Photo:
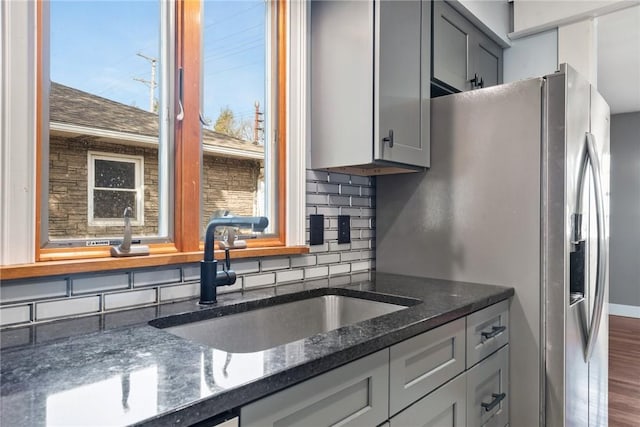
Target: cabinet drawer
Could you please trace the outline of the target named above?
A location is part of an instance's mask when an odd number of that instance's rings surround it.
[[[442,427],[466,427],[466,374],[462,374],[401,412],[390,420],[390,427],[413,427],[417,426]]]
[[[394,414],[416,401],[464,370],[465,366],[465,319],[459,319],[452,322],[392,346],[390,350],[390,413]]]
[[[378,425],[388,419],[388,368],[389,352],[385,349],[260,400],[241,408],[240,423],[241,427],[290,426],[371,426]]]
[[[509,346],[507,345],[466,372],[467,378],[467,427],[503,427],[509,423]]]
[[[506,300],[474,313],[467,317],[467,340],[466,344],[467,352],[466,356],[467,368],[471,367],[509,342],[509,302]]]

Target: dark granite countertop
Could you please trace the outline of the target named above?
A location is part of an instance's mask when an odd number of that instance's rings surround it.
[[[189,425],[235,409],[245,404],[418,334],[508,298],[515,294],[511,288],[375,273],[371,281],[339,285],[335,288],[318,287],[311,282],[220,296],[218,305],[214,308],[200,307],[195,300],[127,311],[108,318],[104,315],[2,331],[3,350],[0,354],[0,425],[173,425]],[[298,293],[341,293],[355,291],[374,293],[373,298],[384,301],[392,299],[388,294],[421,301],[406,309],[256,353],[229,353],[185,340],[147,324],[150,319],[180,313],[231,310],[234,304],[266,304],[298,298]],[[97,332],[89,332],[95,323],[101,325]],[[267,302],[255,303],[266,298]]]

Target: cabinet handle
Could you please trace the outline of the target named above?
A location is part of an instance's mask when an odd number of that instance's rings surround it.
[[[477,73],[474,73],[474,77],[469,81],[471,84],[473,89],[478,87],[479,79]]]
[[[481,405],[485,410],[487,412],[488,412],[495,408],[501,401],[505,399],[506,395],[506,393],[499,393],[501,394],[492,393],[492,397],[493,399],[490,403],[486,403],[482,402]]]
[[[478,85],[480,88],[484,88],[484,82],[482,77],[481,76],[480,81]]]
[[[490,332],[482,332],[481,335],[483,338],[488,339],[492,338],[498,335],[506,330],[506,326],[494,326]]]
[[[392,149],[394,142],[394,134],[393,129],[390,129],[389,132],[388,136],[383,138],[383,143],[388,143],[390,149],[391,147]]]

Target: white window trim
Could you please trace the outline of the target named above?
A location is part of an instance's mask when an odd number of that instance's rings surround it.
[[[144,156],[127,155],[116,153],[109,153],[89,151],[87,155],[88,159],[87,188],[87,204],[88,226],[122,226],[122,219],[98,219],[94,218],[94,207],[93,203],[95,177],[95,160],[103,160],[126,163],[133,163],[135,166],[135,183],[136,205],[136,217],[131,219],[131,225],[136,226],[144,226]],[[115,189],[106,189],[108,190],[119,191]]]
[[[310,99],[308,92],[310,78],[309,55],[309,20],[310,9],[306,0],[293,0],[288,3],[289,24],[287,46],[287,61],[288,67],[287,92],[288,96],[286,108],[287,114],[286,122],[287,150],[286,170],[287,178],[286,197],[286,245],[292,246],[305,244],[306,219],[306,163],[309,151],[310,131],[309,121]]]

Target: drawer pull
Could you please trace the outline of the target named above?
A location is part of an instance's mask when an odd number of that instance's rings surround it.
[[[490,403],[486,403],[482,402],[481,405],[485,410],[487,412],[488,412],[495,408],[501,401],[505,399],[506,395],[506,393],[499,393],[501,394],[492,393],[493,400]]]
[[[488,339],[492,338],[498,335],[506,330],[506,326],[494,326],[490,332],[482,332],[481,334],[483,338]]]

